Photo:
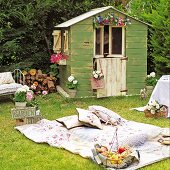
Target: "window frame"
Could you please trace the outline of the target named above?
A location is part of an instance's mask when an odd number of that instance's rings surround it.
[[[117,57],[115,58],[121,57],[119,58],[124,57],[125,53],[125,27],[119,26],[110,26],[109,24],[109,54],[105,57]],[[112,28],[114,28],[115,27],[121,27],[122,29],[122,54],[111,54],[112,50]],[[102,33],[101,37],[102,35],[101,39],[102,38],[101,46],[102,50],[101,48],[102,54],[100,55],[97,54],[96,56],[96,30],[97,28],[94,29],[94,58],[99,58],[104,57],[103,50],[104,52],[104,26],[99,26],[101,27],[97,27],[101,29],[101,35]]]

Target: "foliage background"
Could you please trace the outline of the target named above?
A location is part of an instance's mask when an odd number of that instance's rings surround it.
[[[9,66],[18,67],[21,69],[26,67],[39,68],[46,71],[49,69],[50,63],[49,59],[52,52],[52,33],[54,26],[65,21],[81,14],[91,9],[104,6],[111,5],[130,14],[131,15],[152,25],[149,29],[148,40],[148,73],[155,71],[160,75],[165,74],[170,74],[170,9],[170,1],[164,0],[101,0],[92,1],[88,0],[11,0],[0,0],[0,11],[1,9],[0,18],[0,67],[2,72],[6,67],[9,71]]]

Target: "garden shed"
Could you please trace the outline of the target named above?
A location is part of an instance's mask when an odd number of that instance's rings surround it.
[[[73,75],[78,80],[77,97],[86,97],[95,96],[99,98],[102,97],[139,94],[140,89],[144,87],[145,78],[147,74],[147,36],[148,24],[132,17],[110,6],[97,8],[83,14],[56,26],[53,32],[54,41],[53,44],[53,49],[54,53],[61,53],[68,56],[65,65],[59,64],[60,86],[59,84],[58,90],[68,92],[67,83],[69,75]],[[104,76],[104,85],[102,88],[92,89],[91,82],[92,74],[94,70],[101,70]]]

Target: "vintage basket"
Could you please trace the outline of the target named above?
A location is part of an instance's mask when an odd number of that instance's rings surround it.
[[[105,84],[104,79],[100,79],[98,80],[94,78],[91,78],[91,85],[92,89],[101,89],[105,87]]]
[[[153,114],[147,109],[144,110],[145,116],[146,117],[154,118],[167,117],[168,113],[168,107],[165,106],[166,109],[164,111],[160,111],[154,114]]]
[[[95,145],[94,149],[92,149],[92,151],[94,159],[98,164],[103,165],[107,168],[114,168],[119,169],[126,168],[132,164],[138,164],[140,160],[140,155],[138,150],[135,150],[132,152],[121,161],[121,163],[113,163],[113,161],[106,156],[103,155],[96,150],[96,147],[100,146],[98,145],[99,144]]]

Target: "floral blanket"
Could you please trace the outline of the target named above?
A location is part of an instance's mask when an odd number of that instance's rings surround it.
[[[93,160],[93,156],[92,151],[96,143],[106,146],[113,149],[117,147],[118,143],[120,146],[126,143],[132,145],[135,149],[139,150],[140,154],[140,160],[139,164],[130,166],[125,169],[136,169],[161,160],[170,157],[170,146],[160,144],[157,140],[159,135],[170,130],[170,129],[165,129],[151,125],[125,120],[123,124],[115,126],[107,125],[103,124],[103,130],[84,126],[80,127],[73,128],[69,130],[61,124],[54,120],[52,121],[45,119],[43,119],[36,124],[31,124],[15,127],[18,130],[28,138],[35,142],[40,143],[47,143],[52,146],[59,148],[63,148],[73,153],[81,155],[83,157],[89,158]]]

